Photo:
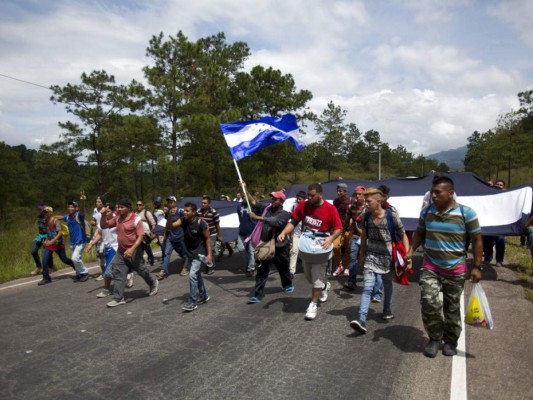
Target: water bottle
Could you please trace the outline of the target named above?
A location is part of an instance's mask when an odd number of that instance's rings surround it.
[[[199,255],[198,253],[198,257],[201,262],[207,265],[208,268],[211,268],[213,265],[213,263],[208,263],[208,259],[207,256],[200,253]]]

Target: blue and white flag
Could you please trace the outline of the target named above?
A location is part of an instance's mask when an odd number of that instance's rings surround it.
[[[292,114],[286,114],[280,118],[266,117],[253,121],[248,121],[220,124],[220,126],[233,158],[237,161],[243,158],[251,155],[263,148],[289,139],[299,151],[306,145],[299,139],[298,128],[296,117]]]

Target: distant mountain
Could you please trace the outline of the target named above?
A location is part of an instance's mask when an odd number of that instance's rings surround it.
[[[444,162],[449,166],[451,170],[456,170],[460,171],[464,170],[464,166],[463,161],[465,157],[467,150],[467,145],[455,149],[447,150],[432,154],[427,156],[427,158],[435,160],[439,163]]]

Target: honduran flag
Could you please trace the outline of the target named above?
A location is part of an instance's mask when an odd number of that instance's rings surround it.
[[[219,124],[232,155],[233,159],[237,161],[245,157],[249,156],[266,147],[289,139],[299,151],[306,145],[300,140],[298,132],[298,126],[296,118],[293,114],[286,114],[280,118],[266,117],[253,121],[247,121]]]

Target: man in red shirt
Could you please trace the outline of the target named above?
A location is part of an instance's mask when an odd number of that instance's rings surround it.
[[[137,274],[143,278],[149,287],[148,294],[150,296],[156,295],[158,291],[158,280],[151,276],[143,261],[143,252],[140,246],[144,233],[144,228],[139,216],[133,213],[131,209],[132,205],[130,199],[122,199],[117,202],[117,209],[118,215],[113,216],[111,208],[107,207],[102,210],[102,217],[100,223],[102,229],[117,227],[118,250],[113,259],[113,266],[114,300],[106,304],[109,307],[115,307],[126,303],[124,296],[124,290],[129,270],[131,269],[137,272]]]
[[[329,248],[342,231],[342,224],[337,209],[330,203],[323,199],[323,190],[320,184],[316,183],[308,186],[307,201],[300,202],[292,214],[289,222],[278,237],[278,241],[282,242],[288,234],[290,234],[299,223],[303,221],[302,235],[307,231],[326,234],[322,246],[325,249]],[[314,263],[306,260],[302,260],[304,273],[308,282],[313,285],[312,292],[312,300],[307,309],[305,317],[308,321],[316,319],[318,302],[325,302],[328,297],[328,291],[330,287],[330,282],[324,283],[326,264],[322,263]],[[331,257],[332,251],[329,256]]]

